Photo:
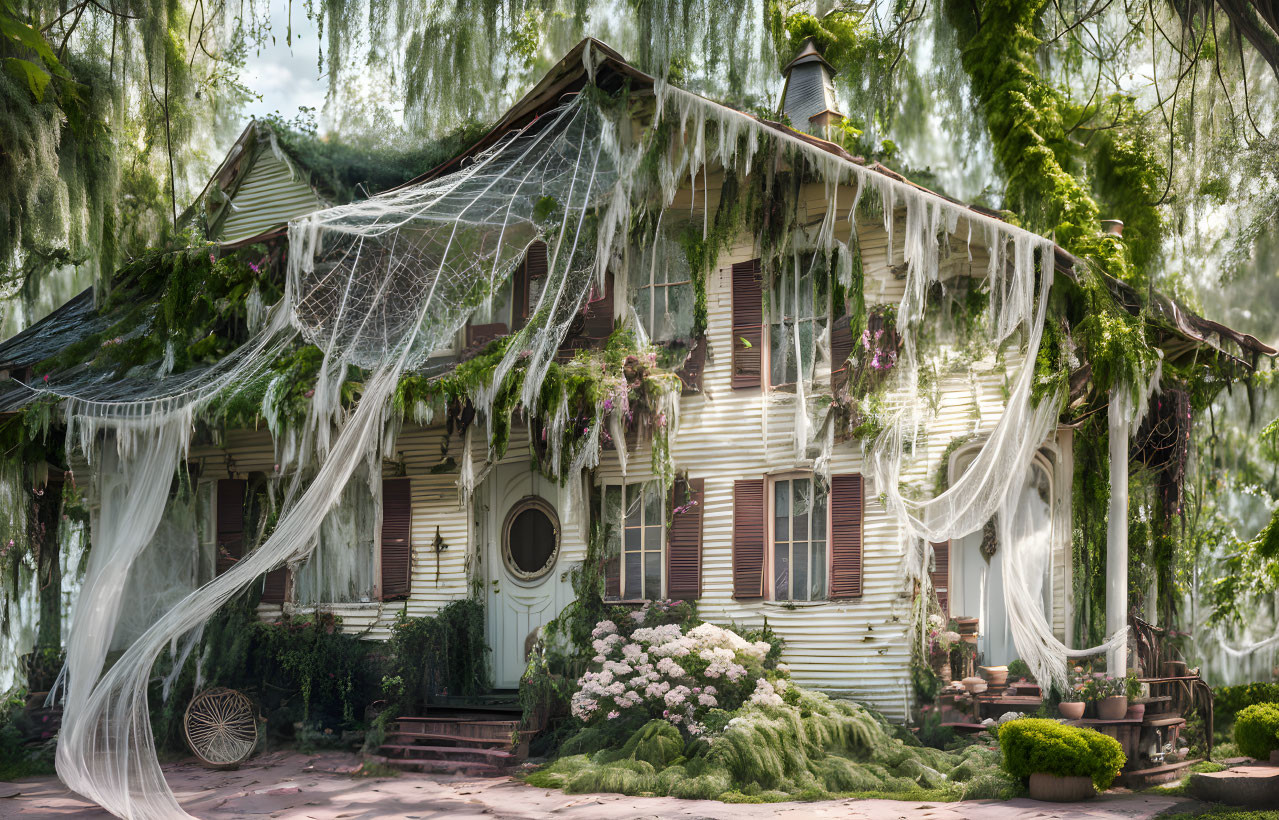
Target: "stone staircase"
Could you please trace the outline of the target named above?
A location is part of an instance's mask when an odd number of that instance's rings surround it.
[[[506,714],[452,712],[419,717],[401,717],[391,728],[374,761],[397,768],[422,772],[460,774],[471,776],[501,776],[527,757],[529,740],[534,732],[520,729],[520,720]]]

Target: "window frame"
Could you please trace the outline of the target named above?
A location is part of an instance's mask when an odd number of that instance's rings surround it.
[[[795,318],[794,323],[810,321],[814,324],[813,345],[813,358],[811,376],[803,380],[806,385],[816,384],[822,377],[823,373],[818,364],[823,364],[828,379],[831,365],[829,359],[831,325],[833,321],[833,289],[828,285],[819,307],[815,262],[821,252],[817,248],[806,249],[798,249],[792,252],[792,264],[787,265],[775,275],[782,277],[794,277],[805,256],[810,257],[807,270],[799,275],[809,274],[813,289],[813,313],[810,319]],[[785,315],[778,316],[773,292],[778,290],[776,279],[772,282],[762,283],[763,295],[766,301],[763,317],[761,363],[761,383],[765,389],[783,392],[794,392],[801,375],[797,368],[796,381],[773,382],[773,355],[774,327],[785,324]],[[819,361],[818,353],[825,348],[827,354],[824,361]],[[819,335],[816,326],[819,318],[824,321]]]
[[[832,548],[832,514],[829,485],[821,488],[825,497],[824,560],[824,577],[822,598],[794,598],[793,593],[794,576],[788,565],[788,598],[777,597],[776,560],[777,541],[776,536],[776,487],[779,482],[792,482],[791,499],[792,505],[794,497],[793,482],[797,480],[809,480],[816,493],[819,478],[812,472],[800,471],[789,471],[765,476],[766,507],[765,530],[765,591],[764,600],[781,604],[808,605],[829,603],[832,599],[830,590],[833,561]],[[809,583],[811,588],[812,511],[809,515]],[[793,561],[794,539],[788,541],[791,561]],[[793,521],[793,514],[787,519]]]
[[[618,584],[618,598],[609,600],[625,602],[639,602],[663,599],[668,587],[667,571],[669,543],[669,523],[670,513],[667,493],[662,491],[660,479],[652,479],[627,481],[618,479],[601,483],[599,509],[600,519],[605,527],[605,538],[609,526],[608,497],[610,488],[619,488],[621,493],[621,509],[622,519],[617,538]],[[643,488],[652,484],[658,493],[658,508],[660,512],[660,522],[656,525],[659,542],[656,550],[648,549],[644,542],[645,531],[654,525],[645,520],[647,510],[642,498],[640,504],[641,523],[638,528],[641,534],[640,559],[640,591],[638,596],[627,595],[626,548],[626,512],[627,488]],[[653,596],[647,594],[644,564],[646,555],[657,552],[659,565],[659,588]]]

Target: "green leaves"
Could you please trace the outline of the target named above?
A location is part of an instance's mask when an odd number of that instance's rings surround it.
[[[25,83],[33,96],[39,102],[43,102],[46,90],[54,76],[69,80],[69,75],[39,30],[15,17],[9,2],[0,2],[0,40],[7,44],[9,50],[36,58],[34,60],[19,56],[7,56],[3,58],[4,69],[20,81]]]

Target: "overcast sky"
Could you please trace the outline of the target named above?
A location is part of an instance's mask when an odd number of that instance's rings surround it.
[[[286,119],[292,119],[303,105],[316,109],[317,119],[324,102],[326,87],[318,65],[319,41],[315,25],[307,16],[300,3],[294,5],[292,15],[292,47],[286,44],[289,19],[288,2],[277,0],[272,5],[272,30],[274,42],[267,42],[258,50],[249,52],[241,78],[242,82],[260,96],[261,100],[250,101],[244,108],[244,120],[278,112]]]

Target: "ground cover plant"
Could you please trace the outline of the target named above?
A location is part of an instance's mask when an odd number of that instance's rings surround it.
[[[772,642],[762,639],[748,640],[732,630],[699,621],[691,613],[683,622],[648,624],[666,618],[670,606],[662,603],[598,622],[591,634],[592,666],[578,679],[571,710],[577,731],[561,745],[559,758],[527,777],[529,784],[575,792],[611,792],[670,795],[682,798],[761,802],[874,794],[914,799],[958,799],[968,797],[1010,797],[1019,790],[1015,781],[998,770],[998,752],[990,746],[960,743],[949,751],[922,746],[912,738],[903,738],[876,713],[856,703],[831,698],[793,683]]]

